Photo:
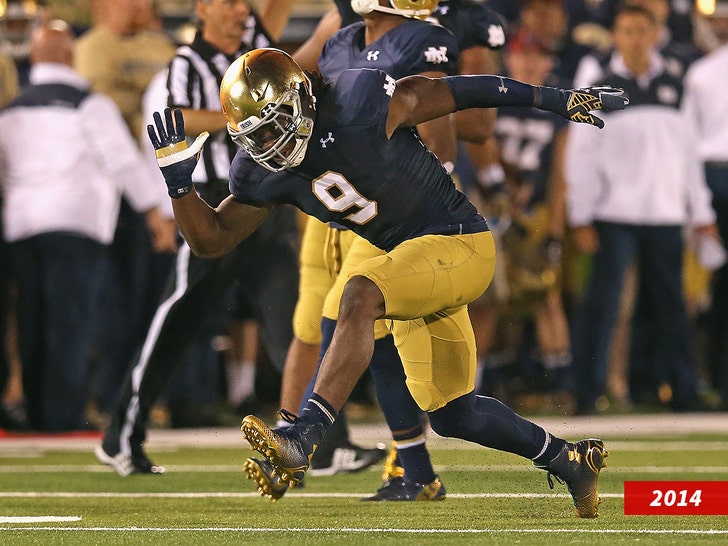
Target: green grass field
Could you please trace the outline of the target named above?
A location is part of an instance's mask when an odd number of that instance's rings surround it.
[[[362,503],[360,499],[378,488],[380,469],[330,477],[308,477],[304,488],[294,490],[275,504],[258,496],[241,471],[242,461],[252,453],[242,441],[218,441],[220,436],[236,438],[235,431],[198,431],[175,441],[176,431],[164,431],[165,442],[150,441],[149,452],[155,462],[168,467],[165,476],[134,476],[124,479],[96,463],[90,450],[94,441],[0,440],[0,544],[266,544],[395,544],[402,545],[445,544],[611,544],[615,543],[664,544],[728,544],[728,518],[723,516],[624,516],[623,511],[623,481],[628,480],[728,480],[728,431],[707,432],[696,425],[697,434],[684,433],[685,427],[674,433],[661,421],[641,432],[615,426],[613,434],[602,434],[610,454],[599,484],[603,500],[598,520],[575,519],[566,487],[557,484],[553,492],[548,487],[545,474],[516,456],[474,447],[462,442],[431,438],[430,446],[436,468],[447,487],[448,497],[444,502],[400,503]]]

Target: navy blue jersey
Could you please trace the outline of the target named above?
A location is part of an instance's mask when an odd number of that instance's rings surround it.
[[[333,78],[344,70],[355,68],[370,68],[384,71],[396,79],[415,74],[430,72],[456,73],[459,56],[459,50],[455,36],[445,28],[418,19],[408,19],[368,46],[365,45],[365,27],[363,22],[355,23],[341,29],[326,42],[318,62],[320,72],[328,78]]]
[[[235,156],[230,174],[230,188],[235,200],[256,205],[289,203],[324,222],[336,222],[350,229],[387,252],[403,241],[426,234],[474,233],[488,229],[484,219],[462,193],[458,191],[437,158],[424,147],[412,129],[397,130],[390,140],[385,135],[385,125],[390,99],[397,84],[392,77],[378,70],[345,70],[325,89],[317,93],[317,113],[313,132],[304,161],[296,168],[274,173],[257,164],[242,150]]]
[[[472,0],[441,0],[428,20],[433,21],[450,30],[457,37],[460,52],[472,47],[480,46],[495,50],[503,47],[506,40],[506,35],[502,19],[497,13],[480,2],[476,2]]]

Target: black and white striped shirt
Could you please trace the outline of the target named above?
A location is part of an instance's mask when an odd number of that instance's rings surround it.
[[[228,67],[240,56],[251,49],[270,46],[272,41],[255,14],[250,14],[239,50],[233,56],[225,54],[203,39],[202,32],[198,31],[192,43],[179,47],[169,66],[167,81],[168,106],[172,108],[186,108],[221,111],[219,92],[221,81]],[[227,185],[230,163],[236,152],[236,147],[229,138],[226,131],[220,131],[211,135],[203,147],[202,156],[193,174],[194,183],[223,182]]]

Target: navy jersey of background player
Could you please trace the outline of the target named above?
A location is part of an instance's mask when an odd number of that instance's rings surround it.
[[[370,68],[384,71],[396,79],[406,76],[427,72],[442,72],[446,74],[455,74],[460,56],[456,37],[445,28],[418,19],[406,19],[402,24],[394,28],[368,46],[365,45],[365,22],[354,23],[337,31],[325,44],[319,59],[319,70],[326,78],[332,78],[345,69],[358,68]]]
[[[312,136],[303,162],[296,168],[274,173],[257,164],[241,149],[235,157],[230,173],[231,194],[238,201],[255,205],[289,203],[324,222],[334,221],[345,226],[387,252],[406,239],[426,234],[470,233],[488,230],[487,224],[463,194],[459,192],[437,158],[422,145],[412,129],[397,130],[389,141],[386,136],[385,126],[389,103],[396,85],[392,77],[378,70],[345,70],[324,89],[317,92],[317,113]]]
[[[517,183],[530,185],[531,193],[528,206],[543,202],[546,198],[548,187],[548,179],[551,168],[553,153],[553,140],[558,131],[565,127],[568,121],[557,114],[532,108],[498,107],[495,129],[495,136],[500,146],[503,162],[515,168],[517,175]],[[548,85],[558,84],[555,79],[544,84]]]
[[[475,2],[471,0],[441,0],[428,20],[435,22],[448,29],[458,38],[459,50],[463,51],[472,47],[482,46],[495,50],[502,48],[506,40],[506,34],[503,21],[499,15],[481,2]]]

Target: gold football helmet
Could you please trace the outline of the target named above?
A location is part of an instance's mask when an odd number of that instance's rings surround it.
[[[424,19],[430,16],[438,4],[439,0],[387,0],[389,5],[380,5],[379,0],[351,0],[351,8],[358,14],[363,16],[375,11],[400,15],[406,17],[413,18]]]
[[[227,129],[233,141],[242,148],[257,162],[269,170],[276,172],[299,165],[303,160],[312,131],[315,115],[315,98],[312,93],[311,83],[305,73],[287,53],[273,48],[263,48],[250,51],[233,62],[226,72],[221,83],[220,96],[222,107],[227,119]]]

